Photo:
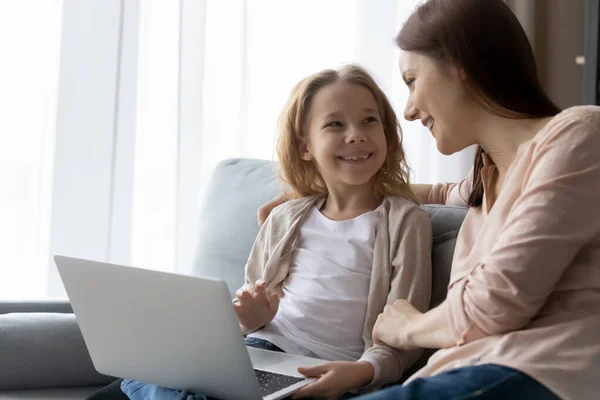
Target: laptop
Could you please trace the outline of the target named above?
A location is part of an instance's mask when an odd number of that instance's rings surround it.
[[[99,373],[155,384],[159,386],[198,393],[225,400],[277,400],[288,396],[313,380],[305,378],[297,372],[297,367],[309,367],[321,364],[323,360],[247,347],[240,329],[227,286],[223,281],[148,270],[55,255],[55,261],[95,368]]]

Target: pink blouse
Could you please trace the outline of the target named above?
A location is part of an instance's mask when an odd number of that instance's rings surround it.
[[[557,115],[532,140],[522,144],[505,177],[503,189],[494,204],[490,208],[490,183],[496,167],[487,157],[482,173],[485,194],[482,206],[468,211],[457,240],[447,298],[448,321],[455,337],[456,346],[438,351],[424,368],[411,378],[434,375],[457,367],[493,363],[517,369],[537,380],[563,399],[600,399],[600,106],[572,107]],[[460,183],[435,185],[430,192],[429,203],[466,205],[472,182],[472,174]]]

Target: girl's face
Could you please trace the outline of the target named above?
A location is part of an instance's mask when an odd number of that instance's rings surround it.
[[[443,154],[449,155],[459,151],[475,143],[474,130],[475,115],[474,111],[479,108],[467,91],[462,81],[466,79],[464,72],[448,63],[441,64],[432,58],[417,53],[402,51],[400,58],[400,67],[403,78],[409,89],[409,96],[404,113],[405,120],[411,121],[419,119],[430,131],[436,141],[438,150]]]
[[[332,186],[348,186],[371,185],[372,179],[384,163],[387,155],[387,144],[378,105],[370,90],[360,85],[341,82],[336,82],[321,89],[313,97],[307,121],[307,131],[304,135],[300,149],[303,160],[314,162],[330,191]]]

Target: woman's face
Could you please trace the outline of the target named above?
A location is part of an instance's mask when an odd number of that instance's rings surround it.
[[[442,63],[430,57],[412,52],[402,51],[400,58],[400,67],[403,78],[409,89],[409,96],[404,113],[405,119],[411,121],[418,119],[428,128],[436,141],[438,150],[443,154],[449,155],[464,149],[475,143],[474,131],[473,127],[477,105],[467,91],[463,82],[466,78],[461,70],[449,63]]]

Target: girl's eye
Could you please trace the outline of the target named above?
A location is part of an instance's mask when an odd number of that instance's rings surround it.
[[[411,78],[406,80],[406,85],[409,87],[413,84],[415,80],[414,78]]]
[[[325,126],[328,127],[340,127],[343,125],[338,121],[334,121],[329,123]]]
[[[366,118],[365,118],[363,122],[364,123],[369,123],[376,122],[377,120],[377,118],[373,116],[371,116]]]

